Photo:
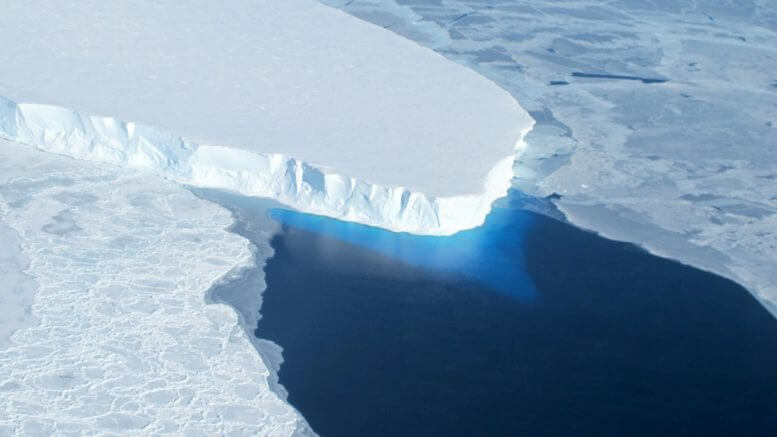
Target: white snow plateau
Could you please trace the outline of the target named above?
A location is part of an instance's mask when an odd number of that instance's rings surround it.
[[[61,3],[38,1],[9,3],[0,17],[5,49],[0,54],[0,136],[72,157],[153,169],[174,180],[198,186],[227,188],[246,194],[271,197],[301,210],[401,231],[428,234],[448,234],[481,224],[495,198],[503,196],[510,185],[512,163],[534,121],[506,91],[479,75],[395,34],[310,0],[293,0],[280,2],[240,0],[226,6],[212,2],[117,2],[105,5],[85,1]]]

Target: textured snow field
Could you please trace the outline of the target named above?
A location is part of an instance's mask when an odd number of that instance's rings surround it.
[[[185,160],[192,154],[170,149],[186,138],[190,147],[213,146],[199,154],[210,166],[185,182],[210,187],[226,187],[254,195],[271,196],[302,210],[394,229],[423,233],[450,233],[481,224],[493,200],[505,194],[511,178],[510,165],[533,121],[510,94],[478,74],[404,38],[311,0],[237,0],[226,6],[214,2],[136,1],[114,2],[107,6],[83,0],[64,3],[35,0],[4,3],[0,21],[5,49],[0,54],[0,96],[11,100],[0,105],[0,136],[83,158],[125,163],[179,175],[196,164]],[[175,137],[134,131],[138,126],[152,126]],[[269,183],[261,178],[269,173],[280,176]]]
[[[555,202],[570,221],[610,237],[640,244],[653,252],[732,278],[750,290],[777,315],[777,80],[777,5],[774,1],[664,0],[569,1],[451,0],[321,0],[415,40],[483,74],[513,94],[538,122],[526,139],[527,149],[515,165],[516,187],[533,196],[561,195]],[[583,77],[590,74],[628,76],[623,78]]]
[[[0,140],[0,230],[5,236],[10,229],[19,234],[20,246],[30,263],[14,264],[16,277],[22,267],[38,289],[30,312],[41,323],[37,326],[23,326],[0,346],[0,435],[164,434],[183,435],[286,435],[311,433],[304,419],[269,388],[274,378],[252,345],[235,312],[226,305],[205,303],[208,288],[233,268],[251,266],[253,259],[248,241],[225,230],[233,222],[227,210],[200,199],[181,186],[144,172],[70,159]],[[12,269],[3,255],[0,260],[4,280]]]
[[[30,311],[36,289],[36,284],[32,277],[24,273],[29,261],[26,256],[21,250],[21,240],[16,231],[4,223],[0,222],[0,270],[0,283],[2,287],[0,294],[0,307],[4,311],[0,319],[0,349],[9,345],[9,338],[13,331],[35,325],[37,321]],[[0,202],[0,215],[6,215],[1,209],[6,206]],[[0,185],[0,197],[4,188]]]

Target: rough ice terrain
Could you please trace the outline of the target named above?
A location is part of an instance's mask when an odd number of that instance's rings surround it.
[[[226,5],[202,0],[193,2],[157,1],[115,2],[108,6],[82,0],[64,3],[35,0],[4,4],[0,19],[4,49],[0,53],[0,98],[0,136],[78,158],[100,160],[153,169],[176,180],[200,186],[228,188],[252,195],[269,196],[302,210],[389,228],[420,233],[446,234],[481,224],[495,198],[503,196],[510,184],[512,163],[534,121],[507,92],[478,74],[404,38],[312,0],[238,0]]]
[[[538,122],[526,140],[528,147],[515,166],[516,187],[530,195],[551,196],[570,221],[610,237],[637,243],[654,252],[732,278],[748,288],[777,315],[777,72],[777,5],[774,1],[662,0],[571,1],[451,0],[321,0],[354,15],[411,38],[464,65],[469,66],[508,90]]]
[[[15,232],[27,262],[10,264],[0,255],[1,277],[28,275],[37,289],[30,313],[40,323],[24,323],[0,348],[0,435],[168,434],[175,435],[287,435],[312,433],[304,420],[273,388],[274,376],[257,353],[231,307],[207,303],[206,295],[213,283],[236,267],[249,266],[254,261],[247,240],[225,230],[233,222],[227,210],[200,199],[181,186],[146,172],[75,160],[0,140],[0,233]],[[2,319],[15,320],[15,306]]]
[[[3,312],[0,318],[0,349],[8,345],[10,335],[16,330],[35,325],[37,322],[30,311],[37,285],[32,277],[24,273],[29,261],[26,256],[21,250],[21,239],[15,230],[4,223],[0,222],[0,270],[0,282],[2,289],[0,293],[0,306]],[[2,209],[4,205],[0,202],[0,215],[6,214]],[[0,197],[4,188],[0,185]]]

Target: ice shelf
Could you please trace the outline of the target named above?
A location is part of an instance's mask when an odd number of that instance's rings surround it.
[[[150,168],[180,182],[202,186],[228,188],[252,195],[270,196],[298,209],[401,231],[443,235],[481,224],[493,200],[505,194],[512,178],[511,165],[534,121],[507,92],[470,70],[386,30],[310,0],[276,2],[239,0],[226,5],[199,0],[192,3],[136,1],[105,6],[84,1],[61,4],[35,0],[6,5],[0,20],[5,35],[0,76],[1,136],[73,157]]]

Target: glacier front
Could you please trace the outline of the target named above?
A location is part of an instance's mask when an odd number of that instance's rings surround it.
[[[6,1],[0,19],[4,45],[0,75],[0,235],[13,244],[0,252],[0,278],[19,284],[17,293],[3,295],[9,310],[0,328],[0,435],[128,432],[179,435],[310,435],[310,426],[288,402],[276,379],[281,349],[250,335],[259,313],[231,310],[209,293],[215,283],[261,263],[272,250],[253,245],[225,229],[233,222],[226,210],[196,197],[180,184],[218,188],[272,198],[298,209],[395,230],[427,234],[448,234],[481,224],[494,200],[509,189],[513,164],[534,121],[506,91],[479,75],[397,35],[310,0],[209,2],[123,1],[105,5],[84,0],[63,3]],[[254,290],[251,303],[261,302],[261,290]]]
[[[397,35],[310,0],[289,0],[282,2],[239,0],[227,6],[212,2],[119,2],[106,6],[85,1],[58,3],[37,0],[6,4],[0,20],[5,45],[0,60],[4,67],[0,72],[0,136],[65,155],[151,169],[177,181],[200,186],[227,188],[251,195],[269,196],[302,210],[402,231],[443,235],[481,224],[495,198],[503,196],[510,185],[512,163],[534,121],[507,92],[470,70]]]

